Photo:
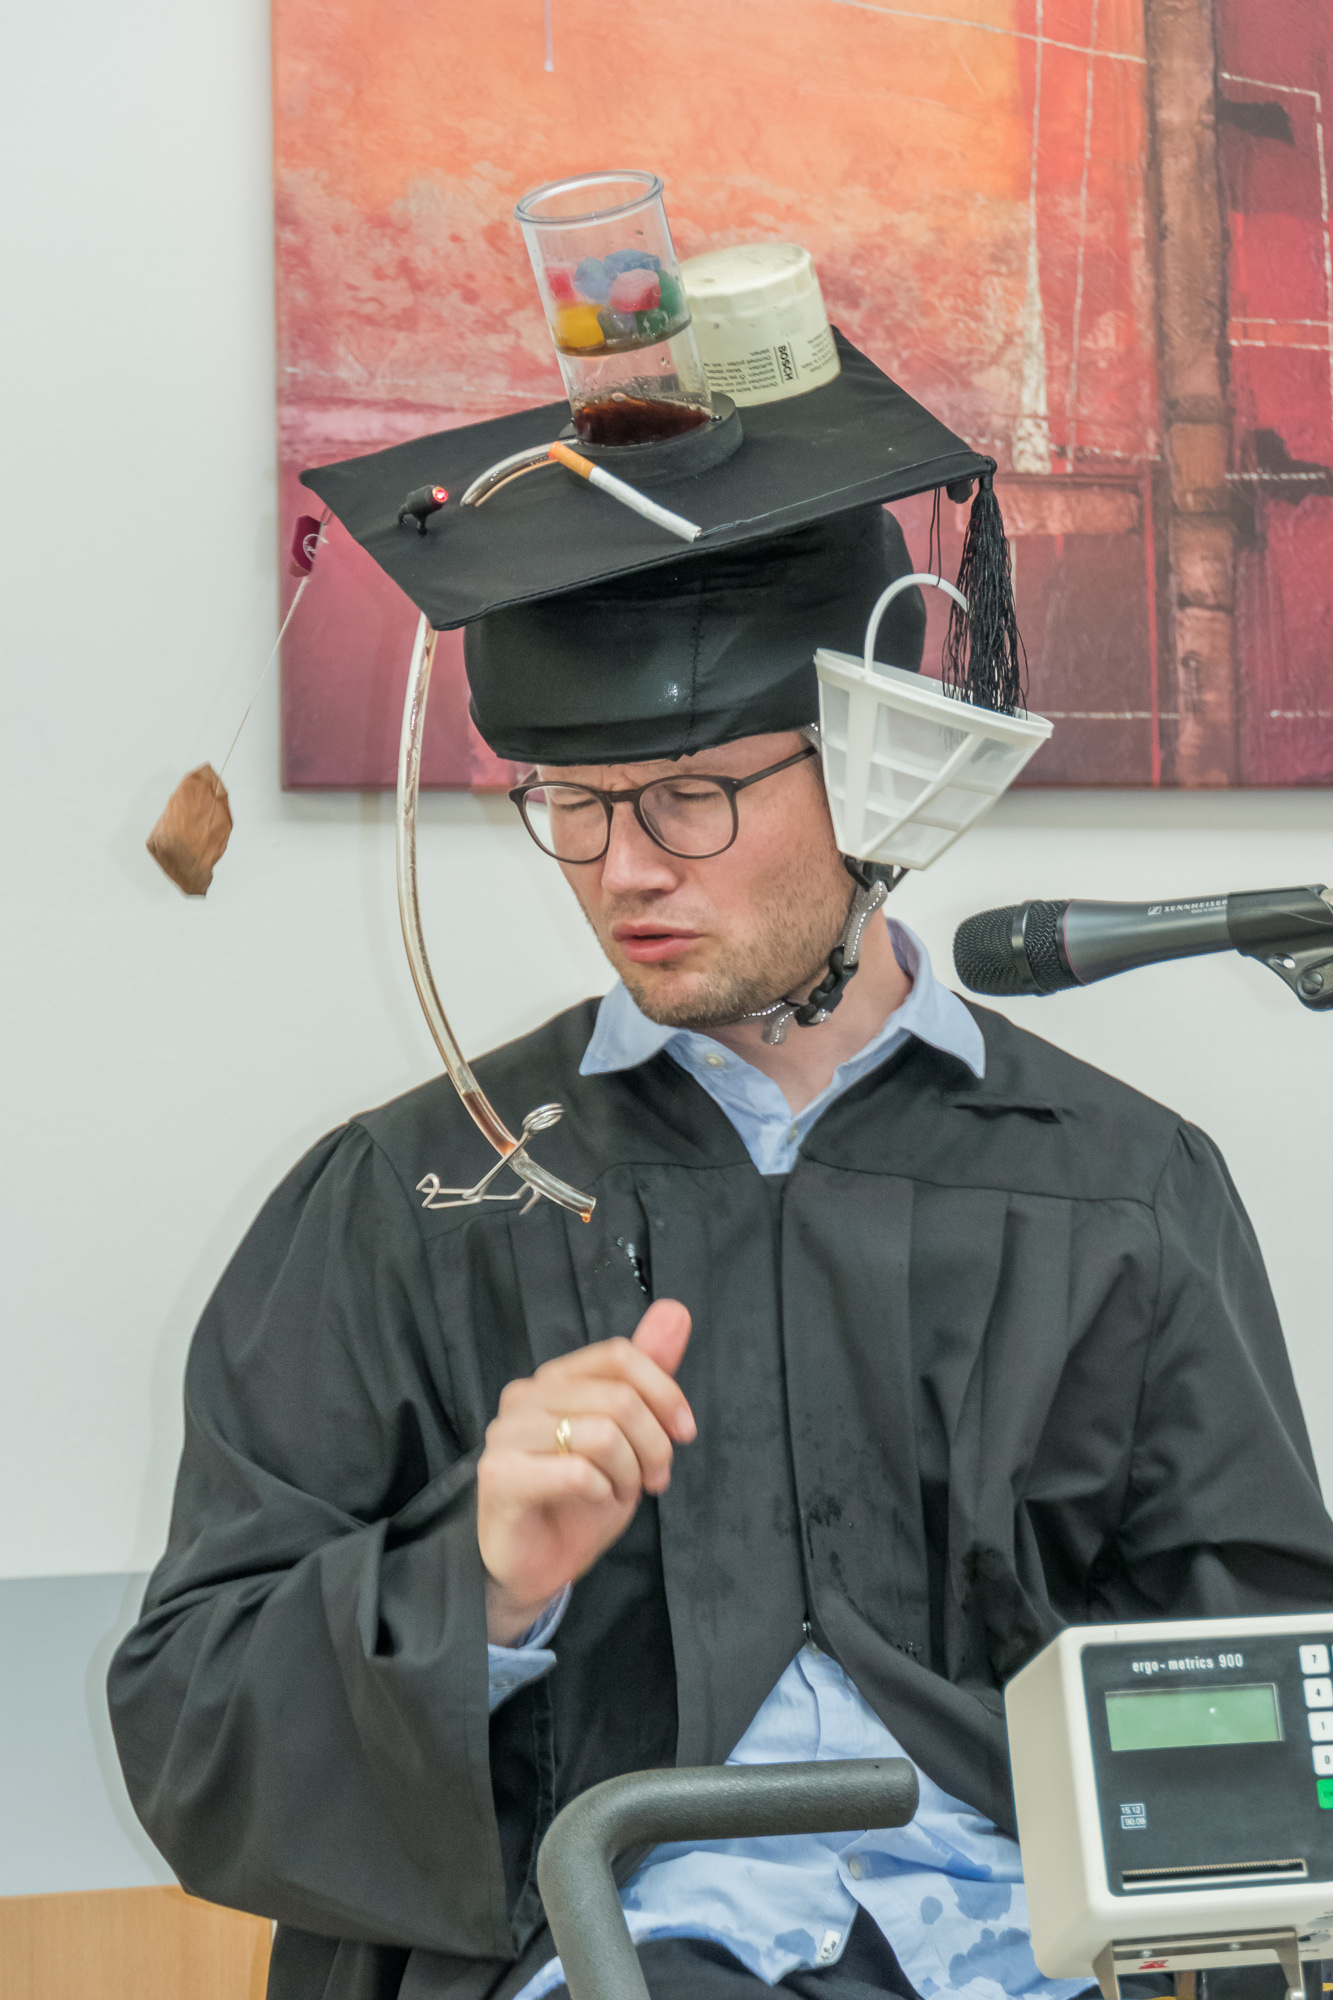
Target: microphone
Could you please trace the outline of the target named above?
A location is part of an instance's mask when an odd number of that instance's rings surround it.
[[[954,963],[959,979],[972,991],[989,995],[1048,994],[1157,962],[1233,950],[1267,964],[1311,1009],[1333,1007],[1333,907],[1324,884],[1246,892],[1192,900],[1142,904],[1089,901],[1034,901],[980,913],[965,920],[954,934]]]

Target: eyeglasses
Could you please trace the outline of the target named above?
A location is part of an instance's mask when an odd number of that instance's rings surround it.
[[[738,835],[737,795],[752,785],[819,754],[812,744],[800,751],[745,778],[687,773],[665,777],[638,788],[610,791],[559,782],[524,783],[508,791],[534,841],[549,856],[567,864],[589,864],[604,858],[609,846],[614,806],[630,804],[640,827],[657,846],[679,858],[711,858],[729,849]]]

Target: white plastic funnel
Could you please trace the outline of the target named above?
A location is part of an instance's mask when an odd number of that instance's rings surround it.
[[[966,599],[951,585],[935,575],[915,573],[898,579],[880,595],[869,618],[863,658],[821,649],[814,655],[819,683],[821,751],[826,785],[839,849],[861,860],[919,869],[928,866],[965,831],[980,820],[1052,733],[1053,724],[1042,716],[1007,716],[963,701],[917,673],[874,661],[873,648],[882,615],[898,593],[916,584],[941,588],[966,611]]]

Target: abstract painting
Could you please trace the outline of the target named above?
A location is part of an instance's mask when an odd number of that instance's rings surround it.
[[[798,241],[812,250],[832,322],[972,444],[996,457],[1029,667],[1028,704],[1057,723],[1025,782],[1058,786],[1324,785],[1333,777],[1333,311],[1325,107],[1333,90],[1333,10],[1322,0],[779,0],[488,0],[274,0],[282,535],[309,506],[299,469],[560,396],[560,380],[512,206],[528,187],[578,170],[643,165],[660,172],[679,254],[755,239]],[[335,523],[283,647],[283,782],[291,788],[391,786],[415,611]],[[495,787],[511,780],[469,725],[458,634],[442,639],[424,776],[429,785]],[[918,561],[926,558],[927,502],[897,508]],[[946,506],[944,561],[956,563],[964,515]]]

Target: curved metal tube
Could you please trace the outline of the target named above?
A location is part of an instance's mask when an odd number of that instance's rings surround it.
[[[506,1164],[530,1190],[528,1206],[542,1195],[588,1220],[596,1199],[571,1187],[530,1159],[525,1149],[530,1135],[553,1125],[561,1115],[560,1105],[541,1105],[525,1117],[520,1139],[512,1135],[475,1078],[455,1038],[438,995],[426,948],[419,904],[417,865],[417,822],[422,744],[430,678],[438,635],[423,615],[419,621],[409,672],[399,756],[396,822],[397,888],[403,938],[417,995],[448,1075],[475,1124],[500,1157],[495,1167],[470,1189],[442,1187],[435,1175],[426,1175],[417,1190],[426,1194],[425,1207],[436,1208],[470,1205],[483,1200],[513,1200],[524,1192],[497,1196],[488,1192],[490,1182]]]
[[[746,1766],[689,1768],[628,1774],[595,1785],[564,1807],[548,1831],[537,1856],[538,1885],[572,2000],[648,2000],[647,1989],[611,1872],[616,1857],[631,1847],[683,1840],[699,1841],[809,1832],[834,1832],[905,1825],[919,1804],[916,1769],[906,1757]]]
[[[460,504],[466,507],[480,506],[496,492],[511,481],[546,464],[551,464],[548,445],[537,445],[506,457],[475,478],[463,493]]]

